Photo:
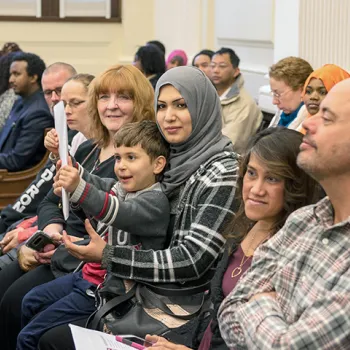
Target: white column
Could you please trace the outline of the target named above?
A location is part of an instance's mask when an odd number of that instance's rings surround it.
[[[300,11],[300,41],[299,45],[300,51],[300,56],[309,61],[315,69],[327,63],[332,63],[340,66],[345,69],[350,70],[350,51],[349,47],[350,37],[350,0],[301,0]]]

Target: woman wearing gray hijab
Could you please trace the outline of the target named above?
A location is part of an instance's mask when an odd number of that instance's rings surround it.
[[[227,222],[233,217],[234,203],[234,196],[238,174],[237,155],[233,153],[231,141],[221,133],[221,112],[219,98],[215,89],[204,73],[195,67],[182,66],[167,71],[158,81],[155,92],[156,114],[158,127],[170,145],[170,155],[162,183],[163,192],[168,196],[171,207],[171,224],[168,230],[170,244],[168,249],[160,251],[136,251],[131,247],[123,247],[107,245],[103,254],[103,265],[113,274],[121,278],[153,282],[186,282],[201,278],[213,266],[225,243],[222,233]],[[129,261],[128,267],[124,262]],[[154,267],[150,268],[151,262]]]
[[[221,114],[219,98],[215,89],[203,72],[193,67],[184,66],[169,70],[158,81],[155,92],[157,124],[164,137],[170,144],[171,149],[168,165],[162,184],[163,190],[169,199],[171,208],[171,217],[168,233],[170,243],[168,249],[155,251],[151,250],[136,250],[132,247],[106,245],[103,252],[102,266],[111,274],[123,279],[135,280],[155,283],[179,283],[179,288],[184,288],[187,282],[199,280],[203,281],[210,268],[215,265],[225,244],[225,239],[222,235],[227,224],[232,219],[235,206],[234,197],[238,175],[238,165],[237,156],[232,150],[232,145],[229,139],[221,134]],[[68,327],[59,329],[56,327],[45,333],[39,344],[39,348],[45,350],[54,344],[57,348],[74,349],[73,343],[67,344],[67,338],[70,332]],[[175,338],[183,332],[187,334],[188,330],[181,327],[172,331]],[[172,335],[167,334],[170,340]]]

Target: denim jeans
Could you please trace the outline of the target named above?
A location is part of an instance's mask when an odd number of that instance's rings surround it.
[[[95,309],[95,300],[92,296],[87,294],[87,290],[92,290],[97,289],[95,285],[83,279],[81,271],[57,279],[37,287],[30,291],[24,298],[22,304],[22,329],[17,339],[17,350],[24,350],[37,349],[38,343],[41,336],[50,329],[54,327],[81,319],[90,315]]]

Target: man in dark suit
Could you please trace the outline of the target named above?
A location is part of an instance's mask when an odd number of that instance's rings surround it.
[[[0,134],[0,169],[6,169],[10,171],[18,171],[30,168],[41,161],[45,153],[44,141],[44,132],[45,128],[53,127],[54,121],[42,92],[41,85],[41,81],[42,75],[45,69],[45,64],[40,57],[34,54],[21,52],[16,55],[10,67],[10,77],[9,81],[10,85],[20,97],[15,103],[8,119]]]

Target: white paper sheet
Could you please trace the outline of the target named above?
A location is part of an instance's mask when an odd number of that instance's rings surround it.
[[[135,350],[134,348],[128,345],[122,343],[115,340],[115,336],[101,332],[87,329],[75,325],[69,324],[72,334],[76,350],[105,350],[109,349],[118,350]]]
[[[65,110],[63,102],[61,101],[55,105],[53,109],[54,113],[55,128],[58,134],[59,142],[59,155],[62,162],[62,166],[67,165],[68,161],[68,141],[67,124]],[[69,215],[69,201],[68,194],[66,190],[62,189],[62,207],[63,211],[64,219],[67,220]]]

